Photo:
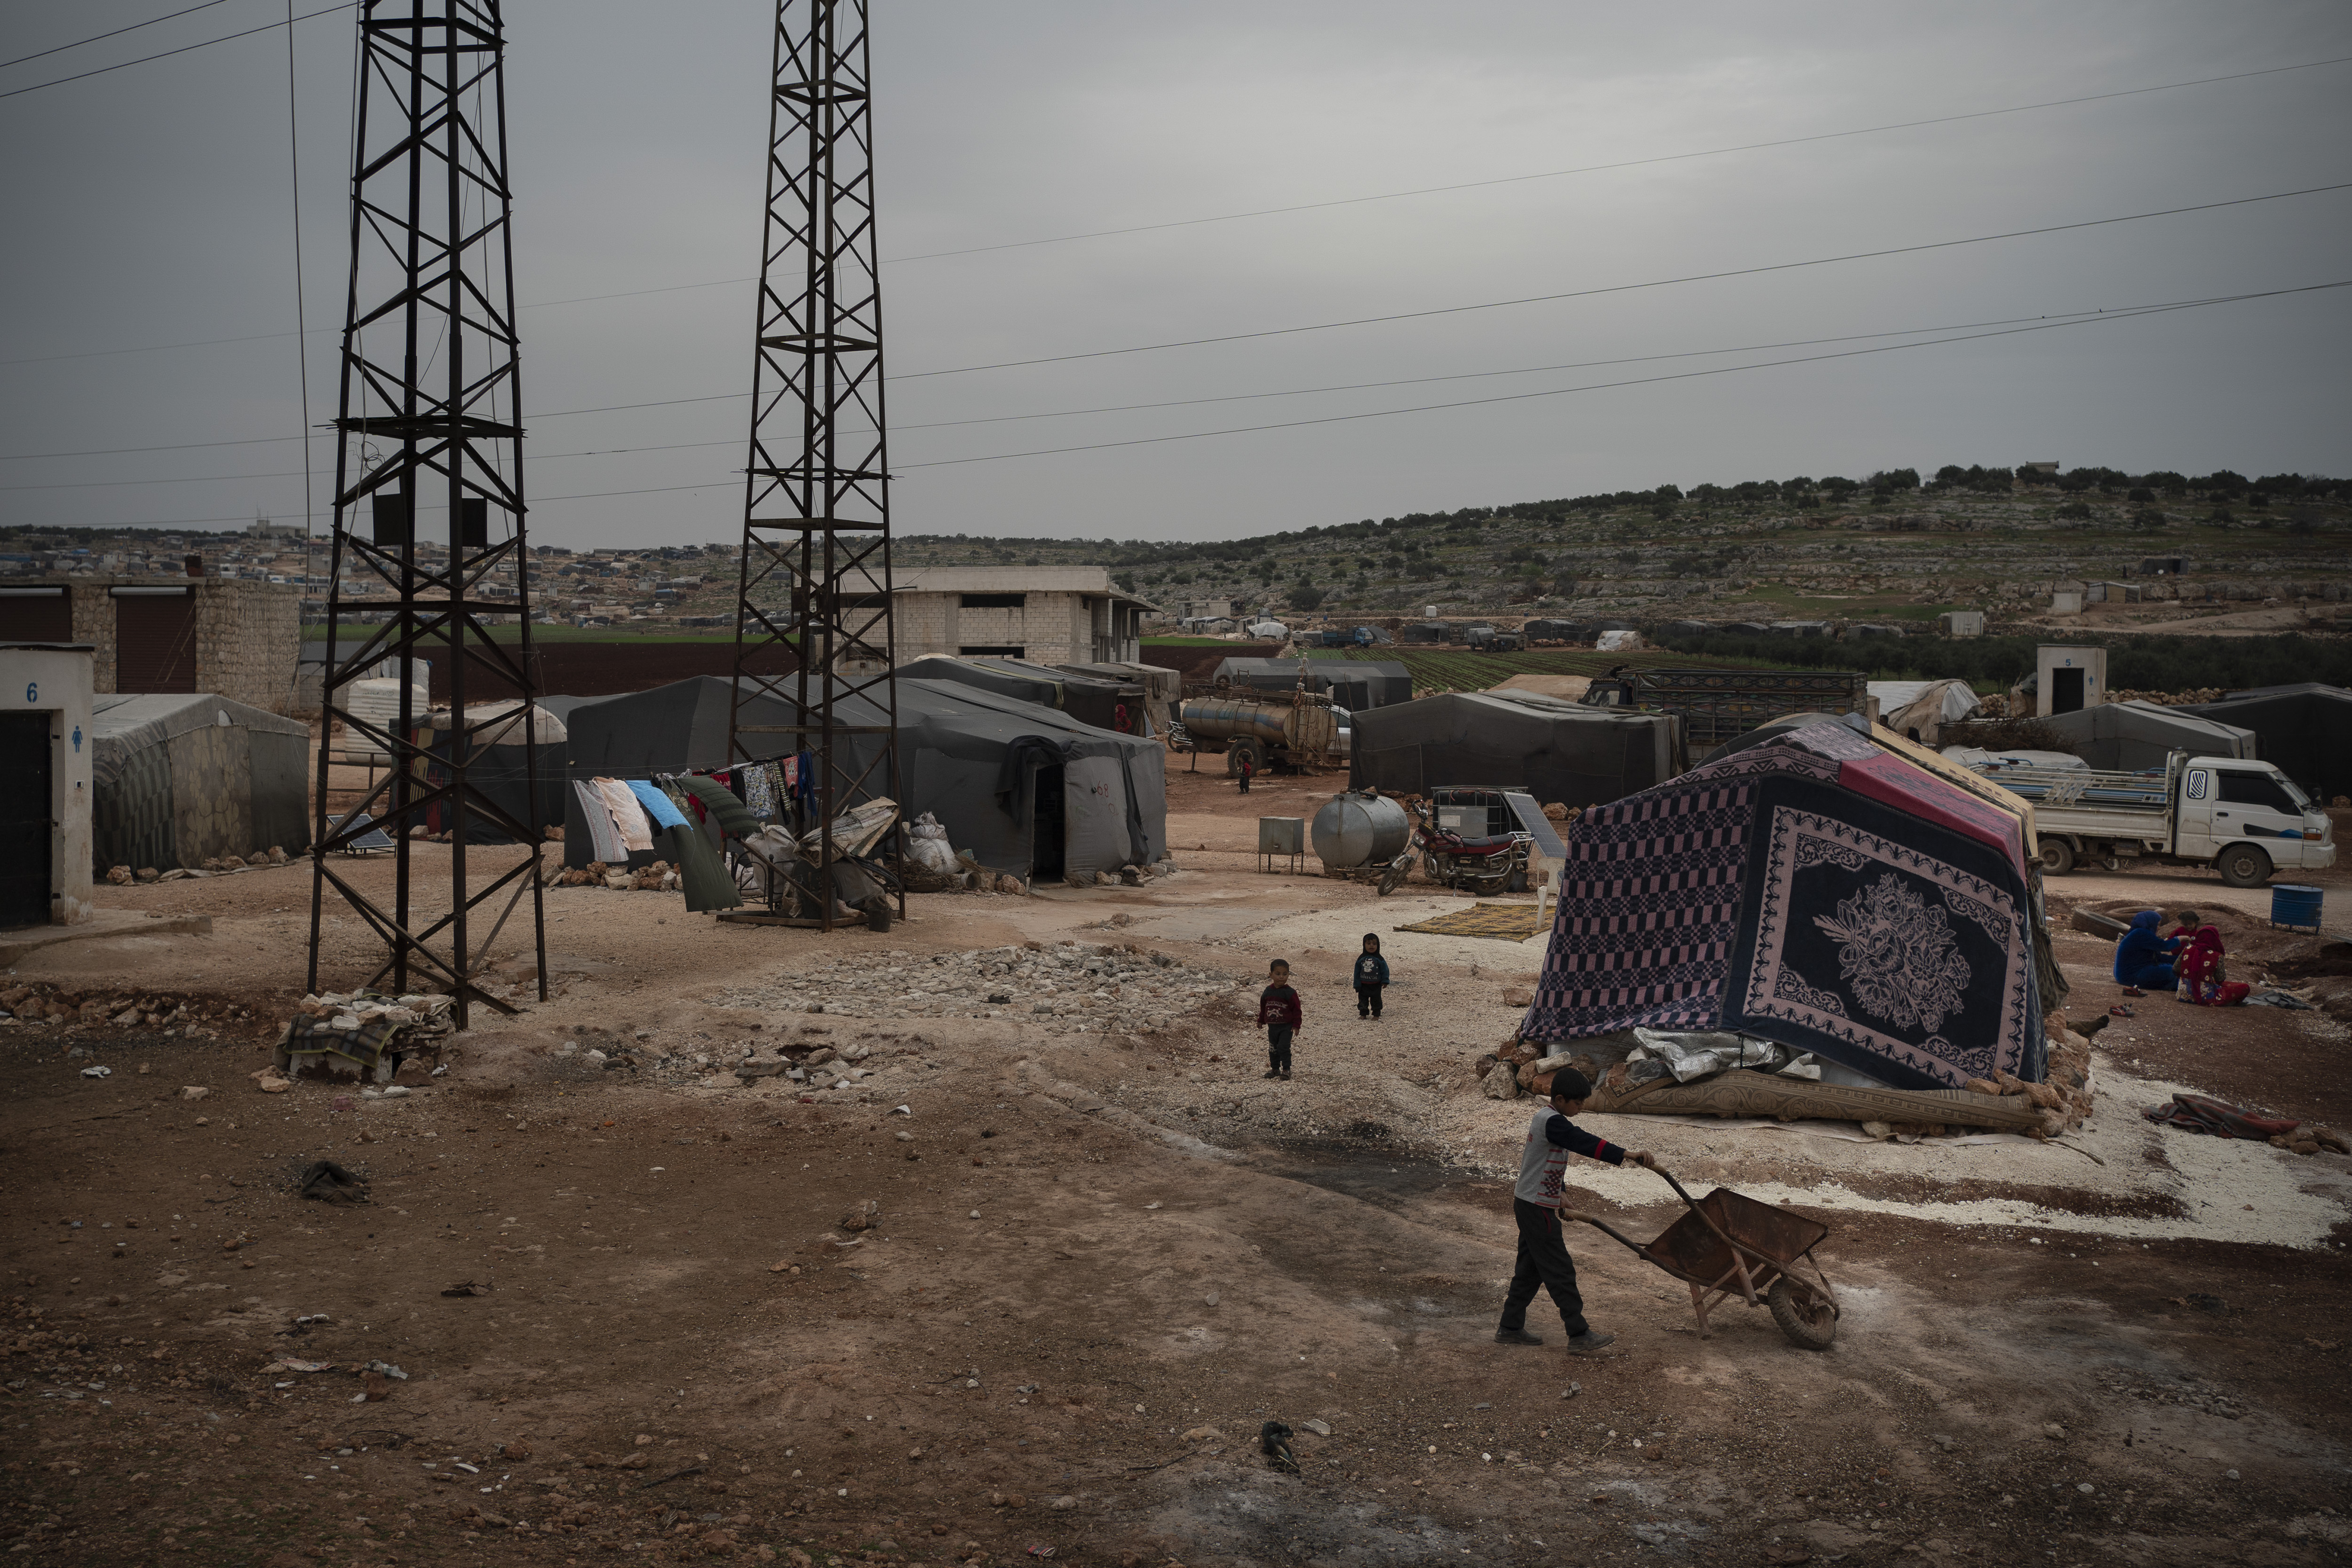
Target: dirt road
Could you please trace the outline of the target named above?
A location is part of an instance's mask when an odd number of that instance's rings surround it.
[[[1383,1021],[1360,1025],[1340,981],[1349,940],[1412,912],[1348,884],[1247,871],[1246,815],[1178,802],[1178,878],[1140,889],[919,899],[916,921],[883,937],[718,928],[659,893],[550,892],[550,1002],[478,1026],[404,1099],[309,1084],[269,1097],[249,1081],[300,983],[309,879],[298,869],[103,892],[114,908],[210,912],[215,931],[43,949],[12,978],[102,1000],[186,1002],[194,1023],[0,1026],[10,1310],[5,1421],[12,1545],[32,1562],[262,1564],[745,1561],[1141,1563],[2332,1563],[2352,1542],[2346,1422],[2347,1162],[2189,1139],[2141,1122],[2128,1096],[2169,1082],[2346,1121],[2342,1026],[2320,1014],[2216,1016],[2145,1005],[2101,1037],[2102,1109],[2081,1149],[1863,1144],[1798,1132],[1598,1122],[1692,1177],[1783,1199],[1834,1227],[1822,1255],[1846,1307],[1836,1348],[1809,1355],[1737,1305],[1700,1341],[1682,1288],[1592,1232],[1572,1240],[1605,1354],[1570,1357],[1539,1300],[1537,1350],[1491,1341],[1512,1247],[1507,1182],[1529,1107],[1485,1100],[1465,1083],[1467,1056],[1517,1022],[1499,994],[1540,946],[1414,937]],[[1293,1082],[1265,1081],[1249,1016],[1265,957],[1299,964],[1309,1016]],[[720,1069],[786,1042],[863,1051],[858,1078],[825,1090]],[[1581,1200],[1637,1237],[1674,1217],[1655,1178],[1589,1167]],[[336,1207],[292,1196],[291,1177],[322,1157],[368,1177],[369,1202]],[[362,978],[357,928],[331,926],[330,984]],[[2087,1008],[2105,953],[2085,938],[2061,948]],[[1294,1428],[1295,1476],[1258,1451],[1265,1421]],[[517,1000],[532,996],[528,945],[507,937]]]

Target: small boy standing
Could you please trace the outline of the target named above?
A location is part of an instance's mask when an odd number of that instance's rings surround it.
[[[1288,1080],[1291,1076],[1291,1048],[1294,1033],[1304,1024],[1300,996],[1289,984],[1289,967],[1286,961],[1276,960],[1269,965],[1268,984],[1261,994],[1256,1024],[1267,1031],[1269,1068],[1263,1077]]]
[[[1368,932],[1362,939],[1362,951],[1354,966],[1353,976],[1360,1018],[1378,1019],[1381,1016],[1383,989],[1391,983],[1389,967],[1381,952],[1379,937]]]
[[[1528,1129],[1513,1206],[1517,1236],[1516,1267],[1495,1339],[1505,1345],[1538,1345],[1542,1341],[1525,1328],[1527,1312],[1539,1288],[1548,1290],[1561,1316],[1570,1352],[1589,1354],[1613,1342],[1615,1335],[1592,1331],[1585,1317],[1573,1262],[1564,1245],[1559,1211],[1563,1199],[1563,1173],[1570,1153],[1620,1165],[1629,1159],[1647,1169],[1657,1168],[1649,1152],[1626,1150],[1576,1128],[1570,1119],[1580,1112],[1591,1091],[1590,1082],[1574,1068],[1562,1068],[1553,1076],[1549,1103],[1535,1111]]]

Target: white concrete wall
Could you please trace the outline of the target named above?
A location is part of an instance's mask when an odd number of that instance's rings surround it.
[[[94,671],[92,650],[0,647],[0,704],[16,711],[37,711],[49,716],[51,756],[51,924],[80,924],[92,919],[92,743],[90,733]]]

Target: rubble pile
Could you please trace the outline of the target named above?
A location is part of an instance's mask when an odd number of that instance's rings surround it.
[[[113,885],[146,884],[257,869],[286,867],[296,862],[281,847],[254,849],[248,856],[231,856],[205,858],[199,868],[178,868],[163,871],[152,867],[133,868],[127,865],[117,865],[106,870],[105,880]]]
[[[1245,983],[1225,973],[1194,967],[1133,944],[1034,943],[912,958],[903,950],[835,959],[810,970],[779,975],[764,984],[735,988],[707,999],[712,1005],[772,1012],[821,1013],[856,1018],[893,1017],[1021,1018],[1045,1033],[1152,1033],[1168,1028],[1211,1001],[1234,995]]]
[[[625,867],[615,868],[600,861],[593,861],[585,868],[562,870],[551,879],[552,885],[602,887],[617,890],[676,891],[682,884],[679,872],[667,862],[657,860],[633,872]]]
[[[447,1015],[455,1001],[450,995],[435,994],[410,994],[395,996],[364,991],[347,994],[331,993],[305,995],[297,1005],[299,1015],[324,1021],[331,1028],[354,1031],[380,1019],[404,1026],[414,1036],[448,1035],[455,1027]]]
[[[0,1022],[86,1026],[194,1028],[197,1023],[249,1020],[253,1016],[248,1010],[230,1005],[207,1004],[158,993],[124,991],[88,991],[21,984],[0,990]]]
[[[2092,1111],[2095,1091],[2091,1073],[2091,1046],[2089,1037],[2053,1015],[2047,1020],[2048,1057],[2044,1080],[2030,1084],[2004,1071],[1992,1079],[1971,1079],[1963,1087],[1979,1093],[2024,1097],[2042,1110],[2042,1124],[2038,1135],[2048,1139],[2078,1129]]]

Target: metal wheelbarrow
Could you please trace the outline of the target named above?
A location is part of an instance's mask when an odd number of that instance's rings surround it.
[[[1562,1208],[1561,1218],[1590,1224],[1688,1286],[1703,1339],[1712,1337],[1708,1307],[1737,1294],[1749,1306],[1768,1305],[1777,1326],[1798,1347],[1826,1351],[1834,1341],[1841,1308],[1811,1250],[1830,1233],[1826,1225],[1719,1187],[1697,1201],[1664,1169],[1657,1169],[1688,1207],[1688,1211],[1649,1244],[1634,1242],[1593,1215]],[[1818,1286],[1792,1271],[1800,1262],[1811,1266]]]

